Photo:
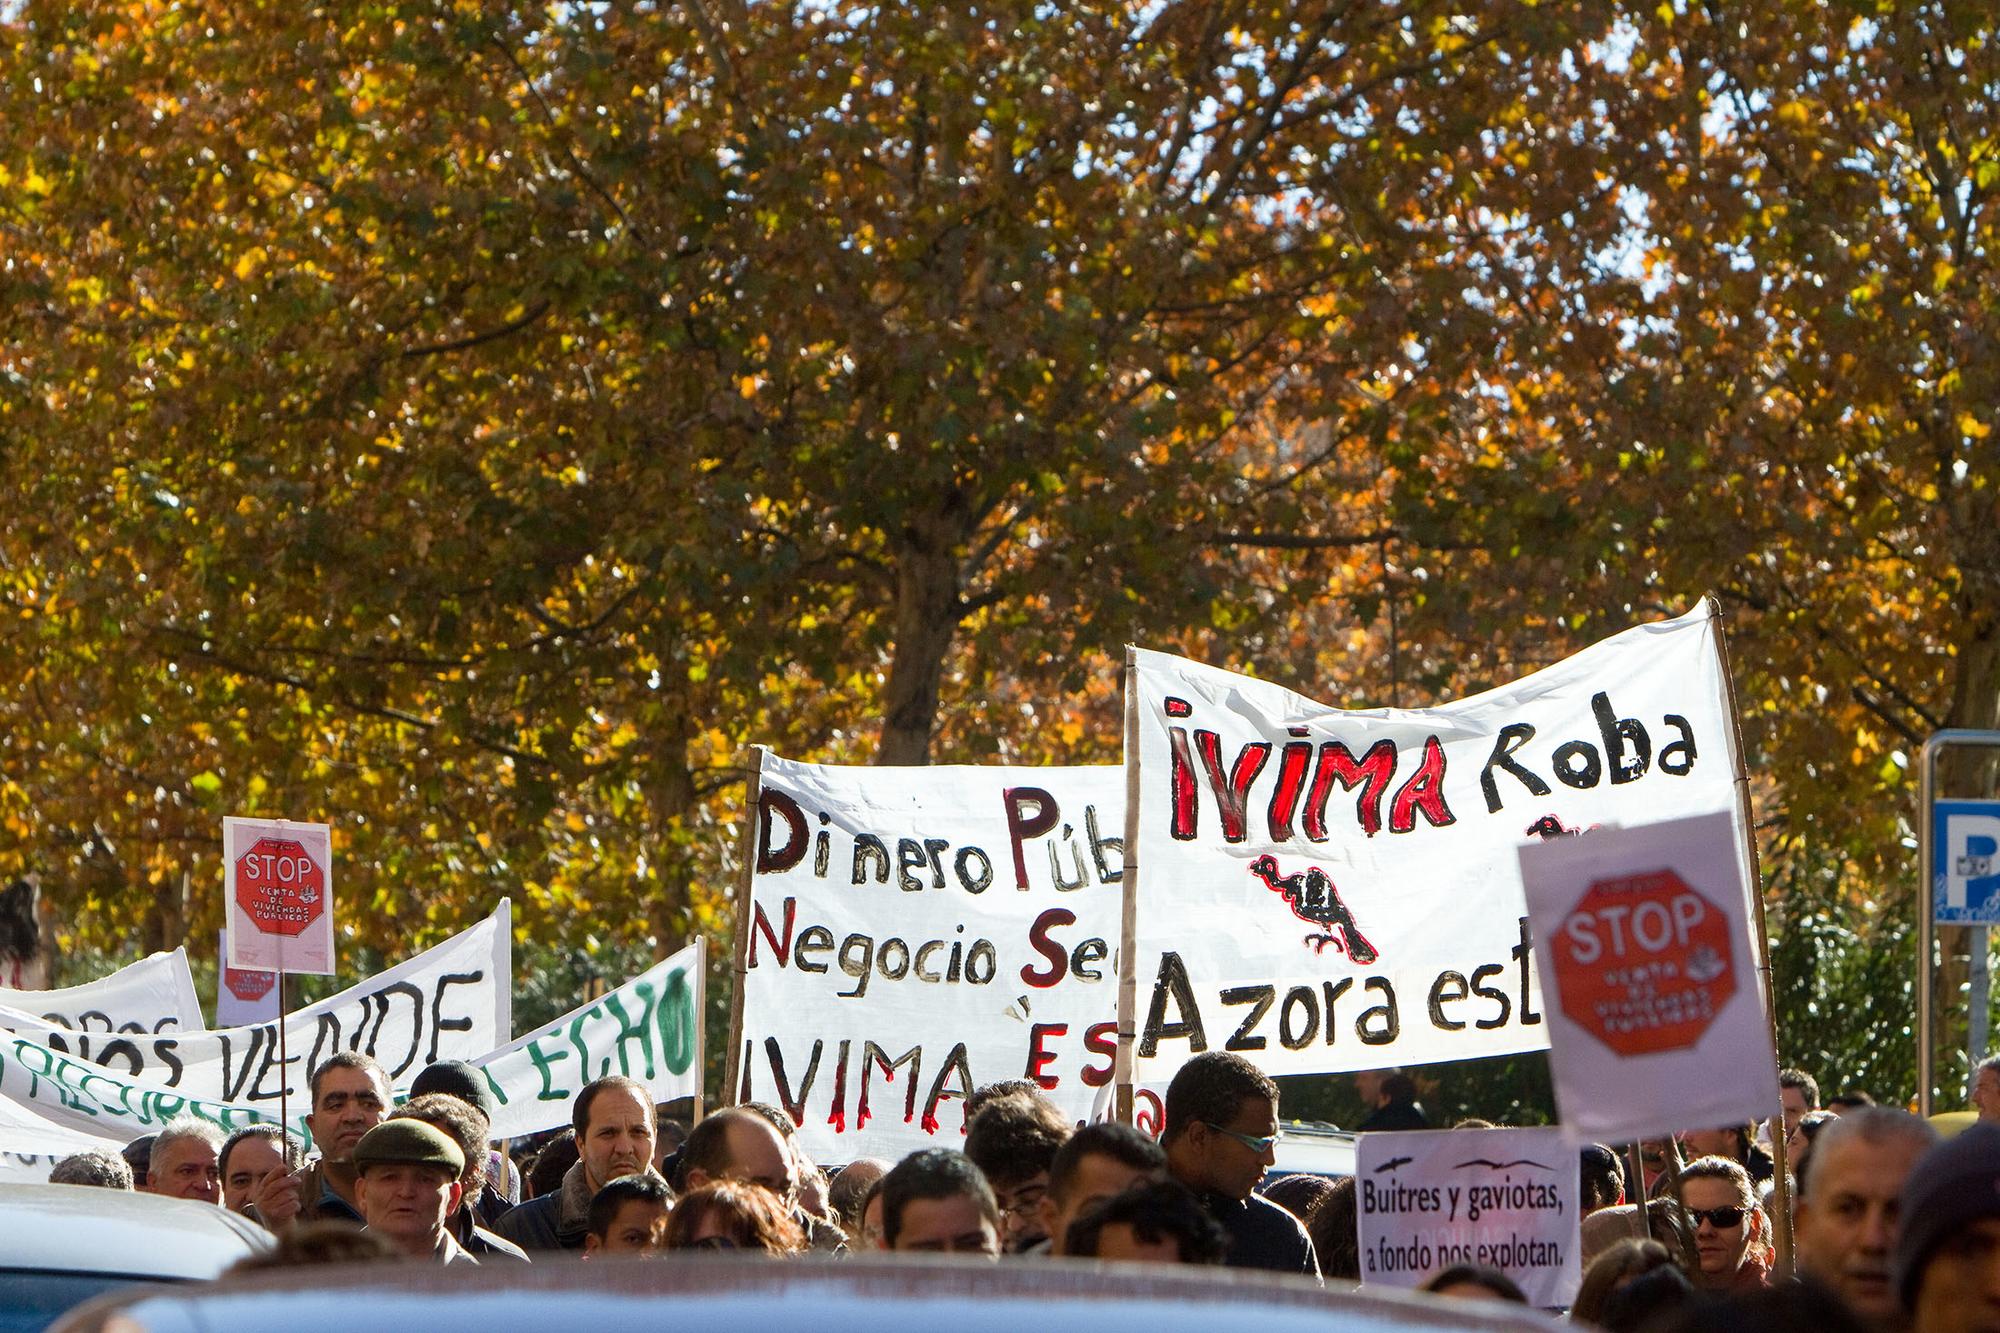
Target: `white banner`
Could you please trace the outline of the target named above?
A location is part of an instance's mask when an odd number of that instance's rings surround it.
[[[0,1151],[0,1185],[47,1183],[49,1174],[60,1161],[70,1154],[61,1152],[43,1153]],[[115,1150],[115,1145],[105,1144],[107,1148]]]
[[[1781,1110],[1776,1058],[1763,998],[1741,832],[1731,816],[1719,813],[1625,829],[1601,829],[1581,838],[1519,850],[1538,962],[1549,995],[1552,1075],[1564,1129],[1578,1142],[1628,1142],[1679,1131],[1764,1121]]]
[[[76,1136],[118,1144],[155,1132],[178,1115],[195,1115],[228,1131],[253,1123],[276,1120],[275,1107],[269,1111],[191,1096],[58,1052],[26,1036],[0,1034],[0,1149],[27,1153],[68,1152],[81,1145]],[[304,1097],[295,1093],[291,1104],[293,1129],[304,1134]]]
[[[400,1088],[424,1066],[439,1059],[475,1060],[508,1042],[511,1010],[511,916],[505,899],[489,918],[427,951],[336,995],[290,1013],[285,1024],[285,1053],[290,1065],[288,1093],[292,1106],[303,1106],[313,1069],[338,1050],[359,1049],[380,1060]],[[180,1096],[267,1109],[275,1116],[282,1090],[277,1024],[104,1040],[89,1032],[68,1032],[19,1011],[0,1010],[0,1027]]]
[[[491,1125],[494,1138],[512,1138],[570,1124],[573,1098],[590,1081],[615,1073],[644,1083],[656,1105],[684,1096],[700,1097],[702,1089],[705,942],[698,936],[694,943],[589,1004],[477,1060],[501,1106]]]
[[[1135,649],[1127,757],[1138,764],[1136,826],[1137,945],[1134,950],[1137,1080],[1161,1084],[1191,1055],[1211,1048],[1241,1052],[1271,1074],[1335,1072],[1504,1054],[1546,1047],[1547,1028],[1534,974],[1515,847],[1531,837],[1558,837],[1602,823],[1734,809],[1731,712],[1707,606],[1678,619],[1631,629],[1506,687],[1430,709],[1343,712],[1274,685],[1170,656]]]
[[[60,989],[26,990],[0,988],[0,1007],[26,1012],[55,1027],[105,1033],[147,1033],[200,1030],[205,1023],[183,947],[170,953],[156,953],[92,982]]]
[[[789,1112],[811,1157],[834,1164],[962,1141],[964,1097],[986,1082],[1030,1077],[1079,1122],[1089,1118],[1096,1090],[1109,1082],[1115,1050],[1115,962],[1123,865],[1123,767],[831,767],[791,762],[766,754],[762,763],[749,917],[738,926],[749,934],[736,1100],[765,1100]]]
[[[280,991],[277,973],[231,967],[228,962],[227,932],[218,931],[217,1001],[215,1011],[215,1026],[219,1029],[241,1027],[276,1021],[280,1015]]]
[[[1355,1174],[1360,1275],[1363,1285],[1415,1288],[1441,1269],[1461,1264],[1495,1268],[1513,1278],[1534,1306],[1549,1308],[1570,1306],[1580,1281],[1579,1173],[1575,1151],[1556,1128],[1365,1133],[1357,1139]]]

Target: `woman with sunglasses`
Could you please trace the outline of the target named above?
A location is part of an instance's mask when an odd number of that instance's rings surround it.
[[[1693,1276],[1698,1287],[1712,1291],[1744,1290],[1766,1285],[1771,1266],[1770,1231],[1749,1175],[1740,1163],[1721,1156],[1706,1156],[1689,1163],[1680,1173],[1679,1196],[1682,1209],[1693,1228],[1700,1269]]]
[[[725,1180],[690,1191],[679,1200],[669,1217],[664,1246],[668,1250],[742,1250],[777,1255],[795,1255],[804,1249],[804,1234],[777,1196],[762,1186]]]

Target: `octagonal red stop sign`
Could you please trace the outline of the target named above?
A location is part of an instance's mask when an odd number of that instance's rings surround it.
[[[275,985],[276,973],[269,971],[231,968],[224,966],[224,983],[236,998],[248,1004],[262,999],[272,991]]]
[[[1619,1055],[1628,1056],[1691,1048],[1697,1043],[1736,991],[1736,969],[1728,915],[1669,869],[1593,882],[1561,923],[1552,951],[1563,1013]]]
[[[326,875],[300,842],[288,839],[260,838],[235,864],[235,891],[237,903],[264,933],[296,937],[318,920],[326,908]]]

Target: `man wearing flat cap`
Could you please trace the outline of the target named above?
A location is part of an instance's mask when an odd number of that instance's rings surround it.
[[[356,1173],[356,1202],[368,1230],[384,1237],[410,1258],[443,1264],[478,1264],[476,1260],[460,1246],[447,1230],[447,1221],[460,1202],[465,1156],[450,1136],[425,1122],[409,1119],[391,1119],[369,1130],[352,1150]]]
[[[1978,1122],[1925,1154],[1908,1176],[1900,1201],[1900,1227],[1894,1250],[1893,1277],[1902,1307],[1911,1313],[1913,1333],[1963,1333],[2000,1328],[2000,1126]]]

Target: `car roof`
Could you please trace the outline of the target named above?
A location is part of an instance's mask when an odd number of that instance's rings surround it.
[[[176,1279],[211,1279],[236,1260],[271,1247],[273,1241],[263,1228],[214,1204],[94,1186],[46,1185],[0,1185],[0,1268],[103,1273]]]
[[[471,1327],[486,1333],[538,1333],[722,1320],[727,1328],[810,1327],[817,1333],[879,1333],[884,1326],[939,1326],[960,1333],[1051,1333],[1068,1328],[1110,1333],[1210,1333],[1218,1326],[1253,1324],[1263,1333],[1424,1333],[1467,1330],[1547,1330],[1553,1321],[1523,1307],[1320,1286],[1305,1279],[1235,1270],[1033,1259],[1001,1262],[922,1257],[773,1260],[764,1256],[678,1253],[647,1261],[586,1261],[553,1255],[529,1267],[382,1265],[302,1268],[99,1299],[75,1310],[51,1333],[95,1333],[115,1314],[119,1331],[202,1333],[224,1328],[284,1328],[287,1333],[349,1333],[356,1327]]]

